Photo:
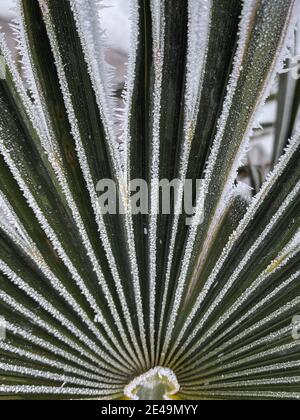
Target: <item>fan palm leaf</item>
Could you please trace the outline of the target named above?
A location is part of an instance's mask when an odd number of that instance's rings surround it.
[[[293,42],[298,0],[131,0],[131,39],[126,86],[123,93],[124,109],[118,112],[109,67],[105,60],[105,41],[100,16],[104,2],[95,0],[17,0],[15,27],[22,67],[13,61],[3,35],[0,46],[5,62],[5,75],[0,82],[0,313],[6,336],[0,340],[0,394],[2,398],[31,398],[164,399],[300,399],[300,344],[296,322],[300,313],[300,249],[299,232],[300,162],[299,133],[295,127],[298,102],[297,82],[281,82],[273,170],[250,202],[237,178],[238,170],[246,157],[251,136],[258,125],[260,113]],[[104,215],[99,200],[100,180],[112,180],[122,213]],[[143,180],[148,187],[149,212],[134,214],[132,210],[131,180]],[[186,179],[201,180],[200,195],[193,194],[194,215],[189,224],[182,211]],[[160,179],[179,181],[169,215],[161,211]],[[292,91],[293,103],[288,101]]]

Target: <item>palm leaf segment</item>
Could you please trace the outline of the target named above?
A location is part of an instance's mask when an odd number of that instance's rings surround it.
[[[298,132],[290,142],[283,156],[251,203],[247,203],[235,181],[260,110],[269,95],[272,82],[286,57],[289,40],[293,34],[296,1],[290,0],[131,0],[131,45],[122,122],[121,151],[116,128],[115,104],[104,56],[103,31],[99,17],[102,1],[64,0],[19,0],[17,6],[16,31],[23,69],[14,63],[2,36],[1,52],[6,62],[6,76],[0,83],[0,258],[0,314],[5,319],[6,337],[0,341],[0,392],[3,397],[123,398],[163,398],[170,397],[194,399],[233,398],[300,398],[300,344],[293,334],[292,318],[300,312],[299,277],[299,227],[300,153]],[[188,225],[178,211],[182,207],[184,179],[203,179],[201,199],[195,203],[197,217],[204,216],[204,223]],[[101,178],[114,180],[118,186],[118,198],[126,210],[123,215],[102,215],[95,186]],[[129,180],[144,179],[149,185],[149,214],[133,216],[130,211]],[[172,215],[160,214],[158,179],[179,179],[180,185]]]

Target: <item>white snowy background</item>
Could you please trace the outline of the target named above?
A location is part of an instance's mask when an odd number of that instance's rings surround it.
[[[102,22],[107,34],[110,50],[107,58],[110,63],[117,67],[119,81],[122,81],[124,75],[126,58],[129,46],[129,0],[107,0],[103,3],[108,7],[102,10],[103,22]],[[13,8],[14,4],[14,0],[0,0],[0,24],[5,32],[10,36],[9,26],[9,22],[14,16]],[[10,39],[10,45],[13,45],[13,41]]]
[[[128,8],[129,2],[128,0],[108,0],[104,3],[109,7],[103,10],[103,23],[107,31],[108,37],[110,40],[110,45],[114,48],[124,53],[128,50],[129,38],[129,25],[128,16],[129,12]],[[0,0],[0,19],[5,21],[9,21],[13,17],[13,13],[12,8],[14,4],[14,0]]]
[[[1,18],[4,18],[8,19],[11,17],[11,13],[10,8],[11,8],[13,4],[13,0],[0,0],[0,14]]]

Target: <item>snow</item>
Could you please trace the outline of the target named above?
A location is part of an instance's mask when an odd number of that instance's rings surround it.
[[[124,53],[127,54],[129,47],[130,32],[129,15],[129,2],[122,0],[106,0],[104,4],[108,7],[101,12],[102,18],[103,26],[107,34],[108,42],[111,47],[115,49],[120,50]],[[0,18],[4,18],[6,20],[12,19],[15,15],[13,8],[16,0],[0,0]]]
[[[104,28],[106,32],[107,40],[107,44],[112,48],[118,50],[126,54],[128,53],[130,42],[130,25],[129,21],[130,7],[130,0],[106,0],[103,4],[109,6],[101,11],[101,20]]]
[[[10,20],[14,15],[14,13],[12,9],[14,6],[14,0],[0,0],[0,18],[5,18],[3,19]]]

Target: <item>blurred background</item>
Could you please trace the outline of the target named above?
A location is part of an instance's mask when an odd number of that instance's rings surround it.
[[[107,36],[109,43],[107,54],[107,61],[117,69],[116,78],[116,82],[122,84],[124,81],[124,77],[126,70],[127,53],[129,46],[129,4],[129,0],[109,0],[106,2],[109,7],[102,9],[102,22],[107,34]],[[15,44],[9,24],[14,15],[13,8],[14,4],[14,0],[0,0],[0,23],[2,30],[6,33],[10,47],[13,49]]]
[[[278,76],[277,81],[267,102],[258,120],[259,128],[254,130],[249,152],[244,164],[239,170],[239,180],[251,187],[245,190],[248,196],[254,195],[260,188],[268,173],[275,165],[299,123],[300,83],[297,79],[293,78],[291,72],[286,72]],[[130,35],[129,12],[129,0],[106,0],[107,7],[102,10],[102,24],[106,31],[108,42],[106,56],[107,62],[116,68],[114,82],[118,96],[124,85]],[[15,54],[15,44],[9,24],[14,15],[12,8],[15,0],[0,0],[0,24],[7,35],[8,44]],[[290,50],[291,57],[300,57],[300,31],[294,33],[294,44]],[[288,68],[295,65],[295,61],[288,60],[284,65]]]
[[[8,34],[8,38],[9,42],[11,48],[13,48],[14,44],[12,36],[12,32],[9,26],[9,23],[11,19],[12,19],[14,15],[12,9],[14,2],[14,0],[0,0],[0,25],[5,33]]]

